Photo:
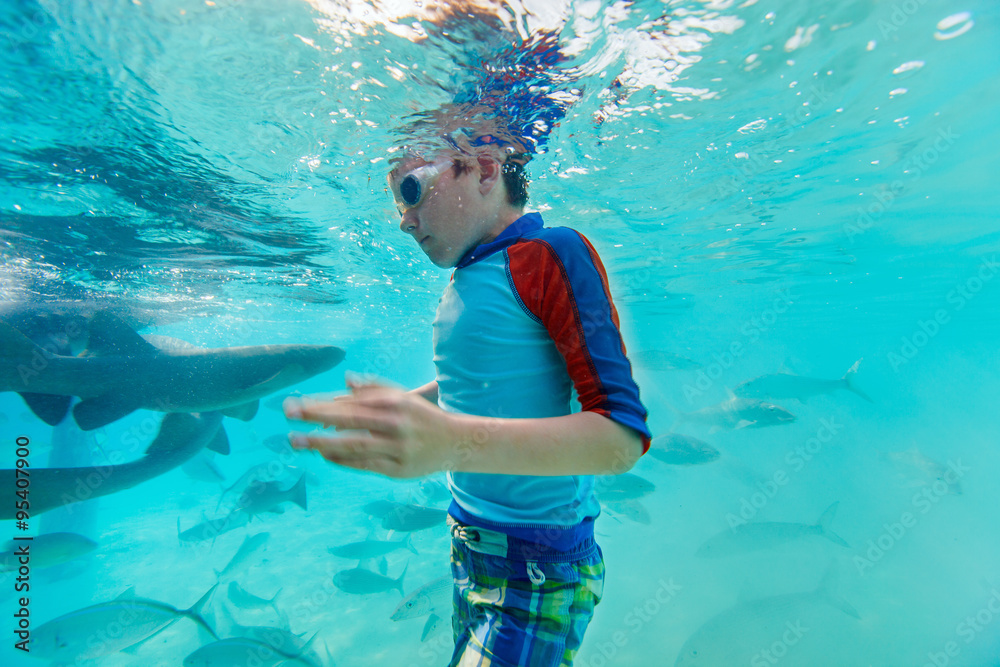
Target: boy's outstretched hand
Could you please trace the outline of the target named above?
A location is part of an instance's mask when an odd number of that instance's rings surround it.
[[[290,419],[321,424],[325,427],[334,426],[338,430],[369,431],[341,436],[290,434],[290,443],[297,449],[313,449],[332,462],[349,467],[377,472],[395,478],[409,478],[422,476],[445,469],[449,463],[449,454],[454,451],[455,433],[450,415],[416,394],[376,383],[363,384],[347,380],[351,393],[328,400],[293,397],[286,399],[283,405],[285,415]]]

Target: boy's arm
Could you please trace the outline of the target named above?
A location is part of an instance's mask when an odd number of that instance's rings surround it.
[[[436,379],[420,387],[410,390],[408,393],[414,394],[422,397],[436,405],[438,401],[438,385]]]
[[[643,442],[639,433],[599,414],[586,412],[557,417],[533,419],[501,419],[449,413],[419,398],[416,393],[378,385],[352,386],[352,394],[329,401],[289,398],[285,404],[285,413],[289,418],[320,423],[346,430],[367,430],[370,434],[352,434],[341,437],[326,435],[295,435],[292,440],[294,447],[316,449],[327,459],[345,466],[373,471],[394,477],[417,477],[442,470],[545,476],[623,473],[632,467],[643,451]]]

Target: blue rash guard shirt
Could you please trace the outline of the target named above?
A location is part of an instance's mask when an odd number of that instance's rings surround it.
[[[432,329],[440,408],[450,412],[497,418],[545,418],[571,414],[571,393],[575,388],[582,410],[591,410],[639,432],[646,452],[651,437],[621,335],[604,268],[595,250],[581,234],[569,228],[545,228],[539,213],[527,213],[507,228],[494,240],[470,250],[460,261],[440,300]],[[448,484],[454,498],[449,511],[462,523],[494,530],[566,551],[593,534],[593,520],[601,511],[594,493],[594,476],[533,476],[448,472]],[[484,431],[481,441],[466,446],[489,446],[489,433]]]

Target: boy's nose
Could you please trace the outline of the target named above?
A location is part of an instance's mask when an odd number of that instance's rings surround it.
[[[411,209],[404,212],[401,217],[400,228],[404,233],[410,234],[418,227],[418,220],[416,215],[412,209]]]

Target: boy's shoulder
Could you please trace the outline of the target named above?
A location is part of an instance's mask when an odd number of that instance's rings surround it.
[[[584,235],[576,230],[568,227],[545,227],[526,233],[520,237],[515,245],[524,243],[531,245],[531,241],[541,241],[541,247],[548,246],[561,257],[568,254],[581,253],[589,254],[594,252],[592,245]]]

